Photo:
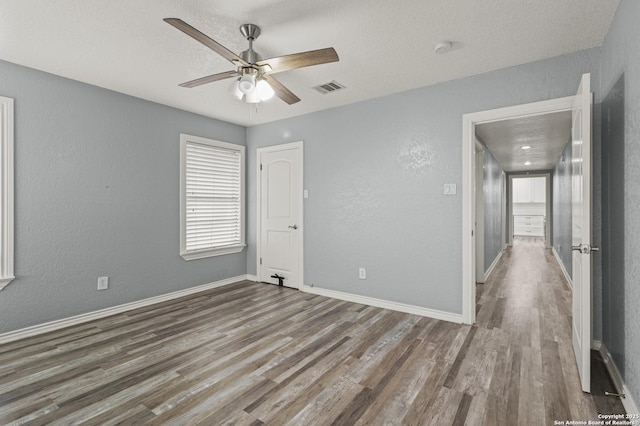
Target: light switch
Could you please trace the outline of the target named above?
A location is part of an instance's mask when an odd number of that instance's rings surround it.
[[[456,184],[444,184],[443,194],[448,195],[455,195],[457,192]]]
[[[97,290],[107,290],[108,288],[108,276],[104,276],[98,278]]]
[[[303,198],[307,199],[309,196],[308,190],[306,189],[304,189],[303,192]]]

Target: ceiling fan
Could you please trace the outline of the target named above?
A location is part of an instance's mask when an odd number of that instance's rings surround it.
[[[180,84],[181,87],[191,88],[229,78],[237,78],[229,90],[239,100],[243,99],[248,103],[257,103],[275,95],[290,105],[300,101],[298,97],[271,75],[281,72],[304,67],[339,61],[337,53],[333,48],[327,48],[298,53],[266,59],[262,59],[260,55],[253,49],[253,41],[257,39],[261,32],[260,28],[253,24],[243,24],[239,30],[249,43],[249,48],[237,55],[222,45],[206,35],[178,18],[165,18],[164,21],[208,47],[235,65],[237,70],[227,71],[203,77]]]

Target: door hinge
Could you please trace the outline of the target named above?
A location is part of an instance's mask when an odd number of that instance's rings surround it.
[[[260,167],[260,171],[262,171],[263,167],[261,162]]]
[[[260,265],[262,265],[262,258],[260,258]]]

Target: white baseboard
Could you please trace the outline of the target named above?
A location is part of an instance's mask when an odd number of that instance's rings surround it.
[[[488,269],[485,273],[484,277],[484,281],[485,283],[497,265],[502,256],[504,252],[503,248],[498,254]]]
[[[606,346],[602,342],[594,341],[592,347],[600,352],[605,365],[614,384],[617,393],[621,393],[625,395],[625,397],[620,399],[624,407],[627,414],[640,414],[638,407],[628,388],[623,380],[618,368],[611,356]]]
[[[227,285],[248,279],[247,275],[242,275],[229,278],[206,284],[177,291],[141,300],[128,303],[107,308],[49,322],[28,327],[0,334],[0,344],[7,343],[21,339],[38,335],[102,318],[116,314],[178,298],[200,292]]]
[[[348,293],[327,289],[303,285],[301,289],[302,291],[327,297],[387,309],[412,314],[455,323],[463,323],[462,315],[412,305],[364,296]]]
[[[552,251],[563,274],[568,283],[569,286],[572,291],[573,289],[573,284],[571,276],[570,276],[565,268],[563,263],[560,257],[555,248],[556,247],[552,247]]]
[[[258,280],[257,275],[253,275],[247,274],[246,279],[250,281],[257,282]]]

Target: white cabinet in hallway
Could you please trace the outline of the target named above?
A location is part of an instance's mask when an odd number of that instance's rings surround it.
[[[546,182],[544,177],[540,177],[536,178],[531,178],[532,184],[532,203],[546,203]]]
[[[514,215],[514,236],[545,237],[545,217],[538,215],[531,215],[527,216],[521,215]]]
[[[513,203],[546,203],[546,181],[544,177],[536,177],[534,178],[513,178]]]

